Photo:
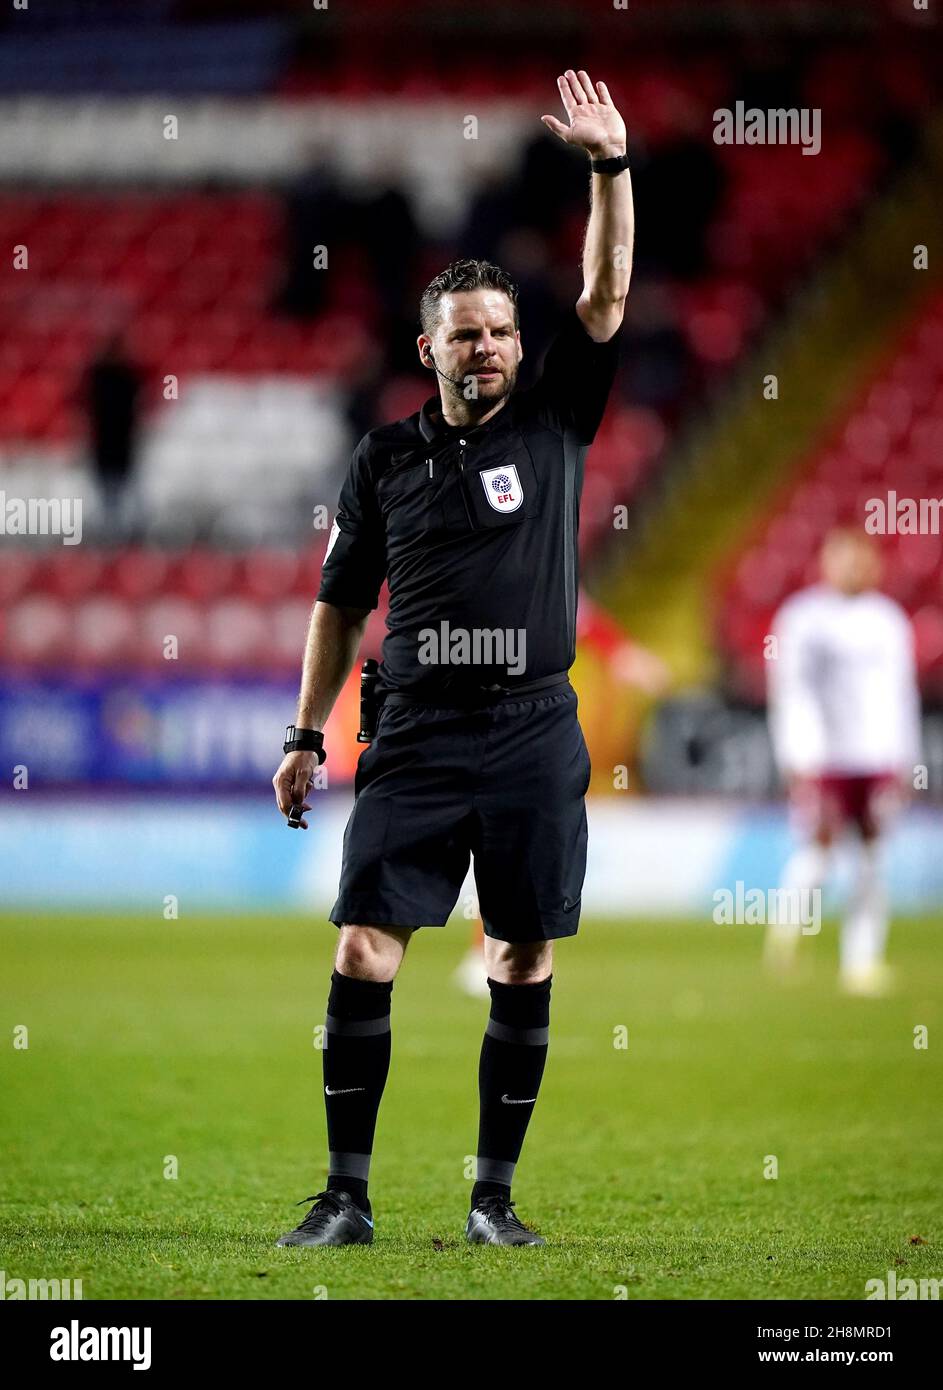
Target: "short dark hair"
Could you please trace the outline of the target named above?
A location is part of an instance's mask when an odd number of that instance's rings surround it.
[[[512,305],[515,331],[519,328],[518,304],[518,289],[508,274],[498,266],[483,260],[467,258],[455,261],[433,279],[422,293],[419,310],[421,331],[430,337],[439,320],[439,301],[444,294],[482,289],[494,289],[505,293]]]

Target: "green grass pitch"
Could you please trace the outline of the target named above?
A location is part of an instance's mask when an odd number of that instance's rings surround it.
[[[374,1246],[316,1251],[273,1246],[307,1209],[292,1205],[324,1185],[325,1135],[316,1026],[322,1023],[336,931],[321,919],[191,916],[4,915],[0,922],[3,962],[3,1142],[0,1264],[7,1278],[82,1278],[84,1298],[365,1299],[863,1298],[868,1278],[943,1276],[939,1193],[943,1146],[940,920],[898,920],[890,937],[899,990],[884,1002],[842,998],[835,989],[836,927],[804,940],[798,977],[787,986],[760,973],[758,928],[693,922],[583,921],[578,938],[557,945],[549,1064],[514,1186],[519,1213],[548,1238],[544,1248],[469,1247],[462,1238],[470,1184],[464,1173],[477,1136],[477,1058],[488,1005],[457,994],[449,977],[467,942],[467,922],[416,934],[393,992],[393,1066],[380,1116],[371,1187],[377,1233]],[[16,1026],[28,1027],[28,1049],[13,1046]],[[929,1030],[926,1049],[913,1046],[920,1024]],[[164,1176],[170,1154],[179,1175]]]

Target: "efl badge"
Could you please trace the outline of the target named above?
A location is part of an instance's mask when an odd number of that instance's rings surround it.
[[[515,465],[509,465],[499,468],[484,470],[479,475],[490,505],[498,512],[507,513],[517,510],[521,506],[523,499],[522,487]]]

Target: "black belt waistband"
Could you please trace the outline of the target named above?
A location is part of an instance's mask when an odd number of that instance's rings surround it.
[[[512,702],[541,691],[569,684],[569,672],[562,672],[514,687],[496,685],[452,694],[434,695],[421,695],[392,690],[378,692],[378,701],[395,705],[424,705],[440,708],[479,708],[501,703]]]

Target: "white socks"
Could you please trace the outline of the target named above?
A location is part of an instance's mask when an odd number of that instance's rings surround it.
[[[829,851],[813,842],[799,847],[792,854],[784,867],[781,886],[786,892],[797,895],[793,901],[799,901],[800,909],[794,922],[770,925],[767,935],[767,953],[772,963],[786,963],[785,957],[794,952],[802,931],[802,919],[809,906],[813,889],[820,889],[826,876],[829,863]]]
[[[859,844],[856,877],[841,930],[840,947],[841,971],[845,973],[867,970],[883,962],[889,924],[887,898],[881,867],[881,846],[879,840]]]
[[[888,900],[882,869],[882,843],[876,840],[857,843],[855,873],[840,933],[840,968],[843,978],[857,978],[883,966],[889,927]],[[783,871],[781,886],[785,889],[806,893],[823,886],[830,864],[831,852],[815,843],[799,846],[789,858]],[[797,924],[770,925],[767,931],[765,954],[768,963],[778,969],[791,965],[801,934],[801,926]]]
[[[797,848],[790,857],[783,871],[782,883],[783,889],[810,891],[815,888],[821,888],[827,874],[829,863],[829,850],[813,842]]]

